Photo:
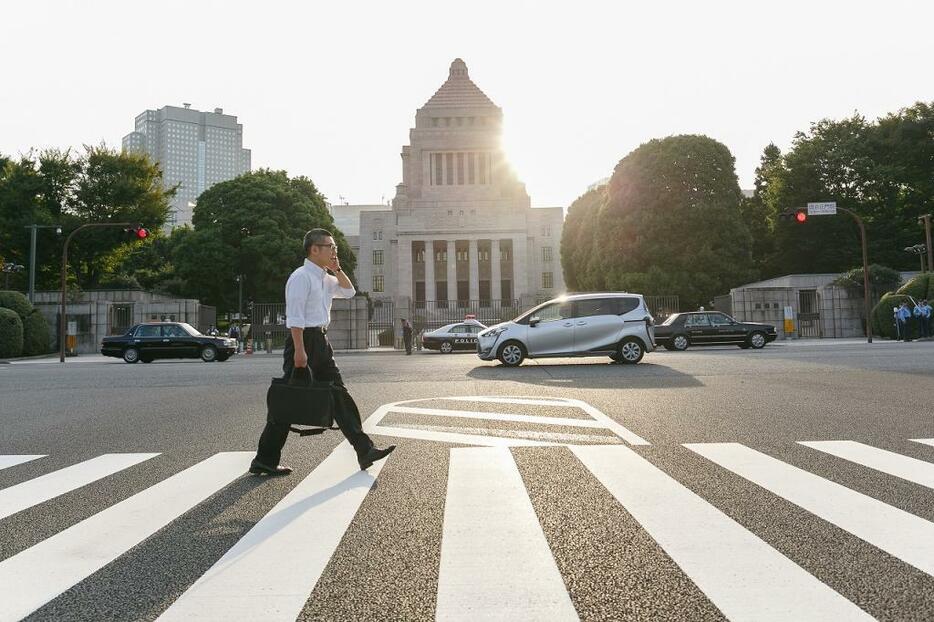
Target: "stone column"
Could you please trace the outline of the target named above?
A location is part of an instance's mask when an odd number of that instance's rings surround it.
[[[468,256],[469,262],[469,296],[471,301],[475,301],[479,299],[479,271],[478,240],[474,239],[470,239]]]
[[[400,238],[398,244],[398,268],[397,272],[398,278],[396,291],[397,295],[412,299],[414,294],[413,287],[413,267],[412,240],[408,238]]]
[[[425,301],[434,301],[436,297],[435,277],[434,270],[435,266],[434,247],[433,240],[429,239],[424,241],[426,258],[425,269]]]
[[[514,255],[513,259],[514,281],[514,298],[518,299],[524,294],[528,294],[538,290],[538,284],[532,282],[528,273],[527,244],[527,238],[525,234],[521,235],[513,239],[513,251]]]
[[[501,279],[501,264],[500,241],[497,239],[491,239],[491,253],[490,257],[491,263],[491,300],[501,300],[502,296]]]
[[[456,308],[457,292],[456,259],[456,253],[455,240],[448,240],[447,243],[447,295],[449,302],[451,308]]]

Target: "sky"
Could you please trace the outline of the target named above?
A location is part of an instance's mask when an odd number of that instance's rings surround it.
[[[751,188],[763,148],[772,141],[786,151],[796,134],[822,118],[840,119],[856,112],[872,119],[934,97],[934,1],[796,1],[536,1],[248,1],[164,0],[160,2],[34,0],[4,3],[0,31],[4,60],[0,81],[0,153],[13,156],[37,148],[64,148],[103,143],[118,148],[141,111],[189,102],[201,111],[220,107],[239,118],[253,165],[310,177],[332,203],[370,204],[390,201],[401,178],[400,153],[418,110],[446,79],[453,58],[465,60],[472,80],[504,111],[503,147],[536,206],[567,206],[591,184],[609,175],[618,161],[645,141],[677,134],[704,134],[724,143],[734,155],[741,188]]]

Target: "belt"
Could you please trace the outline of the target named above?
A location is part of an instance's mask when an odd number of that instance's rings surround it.
[[[314,327],[304,327],[303,331],[319,332],[322,334],[326,334],[327,332],[327,327],[324,327],[316,326]]]

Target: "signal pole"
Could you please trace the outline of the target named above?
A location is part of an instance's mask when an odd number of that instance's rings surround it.
[[[926,244],[927,254],[928,272],[934,272],[934,250],[932,250],[931,214],[926,214],[918,218],[919,223],[923,222],[925,228]]]

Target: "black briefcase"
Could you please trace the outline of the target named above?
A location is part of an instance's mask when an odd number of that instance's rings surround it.
[[[334,399],[335,388],[332,382],[318,382],[312,381],[307,367],[303,368],[295,368],[289,378],[273,378],[267,393],[267,420],[277,423],[290,425],[290,430],[301,435],[319,434],[328,429],[333,429]],[[312,426],[318,429],[302,430],[292,427],[293,425]]]

